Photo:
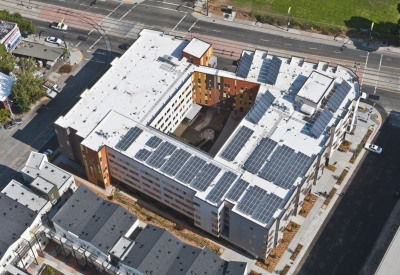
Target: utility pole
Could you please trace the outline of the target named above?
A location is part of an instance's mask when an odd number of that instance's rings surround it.
[[[206,16],[208,16],[208,0],[206,0]]]
[[[288,17],[287,21],[288,19],[287,27],[287,31],[289,31],[290,25],[290,13],[291,7],[289,7],[288,12]]]
[[[63,40],[64,40],[64,44],[68,54],[68,59],[70,63],[70,52],[65,40],[64,33],[63,29],[61,32],[62,32]]]
[[[368,40],[371,41],[372,39],[372,34],[374,23],[373,21],[371,26],[369,38]],[[369,41],[368,44],[369,46]]]

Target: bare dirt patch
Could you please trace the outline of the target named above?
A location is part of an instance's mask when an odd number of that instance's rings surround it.
[[[305,218],[306,218],[309,213],[313,207],[316,202],[318,198],[316,195],[309,193],[304,200],[302,207],[299,213],[299,215]]]

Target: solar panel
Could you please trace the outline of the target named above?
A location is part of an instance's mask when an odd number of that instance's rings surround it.
[[[246,193],[242,200],[238,205],[237,209],[245,214],[250,215],[253,213],[263,198],[267,193],[268,192],[264,190],[257,186],[254,186]]]
[[[251,55],[245,52],[241,57],[240,61],[239,62],[239,66],[237,72],[237,73],[240,77],[247,78],[250,68],[252,64],[253,59],[253,55]]]
[[[224,195],[232,185],[235,180],[236,180],[237,176],[237,175],[231,172],[225,172],[214,188],[211,191],[208,196],[208,200],[214,203],[218,203],[222,198]]]
[[[296,155],[292,160],[292,161],[287,164],[285,168],[286,173],[283,173],[281,177],[277,180],[275,184],[285,189],[289,189],[293,184],[298,177],[301,177],[303,173],[309,162],[310,158],[306,155],[300,152],[296,154]]]
[[[176,150],[176,146],[175,146],[168,142],[163,142],[153,153],[146,162],[149,165],[155,168],[159,168],[167,161],[166,157],[170,155]]]
[[[271,182],[274,182],[281,172],[289,160],[293,155],[294,154],[294,150],[285,145],[283,145],[277,152],[269,162],[265,165],[263,170],[260,176],[261,177]]]
[[[157,148],[162,141],[163,140],[158,137],[154,136],[152,136],[146,143],[146,145],[154,149]]]
[[[191,182],[204,166],[207,162],[203,160],[196,156],[194,156],[187,162],[185,164],[179,172],[176,177],[176,179],[188,184]]]
[[[221,170],[222,169],[212,164],[207,164],[197,176],[191,183],[191,186],[196,189],[200,191],[205,191]]]
[[[255,149],[250,156],[246,161],[244,164],[243,168],[251,173],[256,174],[260,169],[276,146],[277,142],[272,140],[272,139],[267,138],[263,138],[259,144]]]
[[[338,86],[336,90],[327,104],[330,109],[334,112],[336,112],[351,89],[351,86],[347,83],[348,82],[343,80],[343,82]]]
[[[279,73],[282,62],[282,60],[275,56],[273,56],[267,73],[266,80],[267,83],[272,85],[275,84],[276,81]]]
[[[252,216],[255,219],[263,223],[268,223],[273,216],[273,215],[279,207],[279,206],[282,202],[283,199],[279,197],[274,194],[270,194],[266,196],[265,197],[255,212]]]
[[[152,154],[152,152],[145,149],[140,149],[136,155],[135,154],[135,158],[141,161],[146,161],[148,157]]]
[[[223,152],[222,151],[221,157],[229,161],[232,161],[236,157],[247,141],[254,132],[254,131],[245,126],[242,126],[235,136],[227,146]]]
[[[174,152],[166,163],[162,166],[161,171],[171,176],[175,176],[189,158],[190,158],[191,154],[184,150],[180,149]]]
[[[323,111],[322,111],[320,115],[316,120],[310,131],[315,137],[319,138],[324,131],[326,127],[332,118],[333,116],[333,114],[325,107]]]
[[[261,118],[263,116],[270,106],[275,99],[275,97],[268,91],[265,92],[265,93],[259,96],[258,100],[253,106],[249,112],[247,117],[254,123],[257,124]]]
[[[241,196],[245,190],[249,185],[249,182],[246,181],[242,179],[239,179],[228,193],[227,198],[233,201],[238,201],[238,200]]]
[[[126,151],[132,144],[143,131],[143,130],[137,127],[132,127],[134,128],[130,128],[129,130],[117,144],[115,147],[117,149],[122,151]]]

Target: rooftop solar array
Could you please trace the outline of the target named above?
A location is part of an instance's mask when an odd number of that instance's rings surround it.
[[[351,86],[346,82],[348,81],[343,81],[337,88],[336,90],[327,104],[330,109],[334,112],[336,112],[351,89]]]
[[[151,154],[152,154],[152,152],[147,150],[148,149],[140,149],[136,155],[135,154],[135,158],[141,161],[146,161]]]
[[[250,215],[254,214],[253,213],[259,205],[262,200],[267,193],[267,191],[257,186],[253,186],[245,195],[240,203],[238,204],[237,209],[245,214]]]
[[[282,175],[275,183],[277,185],[285,189],[289,189],[293,184],[297,178],[301,176],[308,164],[310,159],[308,156],[300,152],[298,152],[294,158],[286,165],[285,170],[286,171],[288,171]]]
[[[262,166],[265,162],[276,146],[277,142],[271,139],[267,138],[263,138],[249,157],[244,164],[243,168],[251,173],[256,174],[260,170]]]
[[[249,53],[244,52],[240,59],[239,66],[237,71],[237,75],[241,76],[239,77],[247,78],[250,68],[252,64],[253,59],[253,55],[247,54]]]
[[[194,156],[187,162],[185,164],[179,172],[175,178],[187,184],[191,182],[204,166],[206,163],[206,161],[196,156]]]
[[[333,114],[325,107],[323,111],[322,111],[320,115],[316,120],[310,131],[316,138],[319,138],[324,131],[326,127],[332,118],[333,116]]]
[[[229,161],[233,161],[240,151],[244,146],[247,141],[254,132],[254,131],[245,126],[242,126],[235,136],[227,146],[224,150],[221,155],[221,157]]]
[[[251,109],[248,114],[248,118],[254,123],[257,124],[275,99],[275,97],[268,91],[267,91],[259,97],[259,99],[254,105]]]
[[[285,145],[283,145],[277,152],[273,157],[265,166],[260,176],[260,177],[265,179],[271,182],[274,182],[282,171],[283,169],[294,153],[293,149]]]
[[[154,136],[152,136],[146,143],[146,145],[154,149],[158,147],[161,143],[162,141],[163,140],[158,137]]]
[[[211,191],[208,196],[208,200],[214,203],[219,203],[220,201],[226,193],[236,179],[237,175],[231,172],[225,172],[216,185]]]
[[[130,128],[129,130],[116,145],[115,148],[122,151],[126,151],[132,144],[143,131],[143,130],[137,127],[132,127],[134,128]]]
[[[175,176],[189,158],[190,158],[191,154],[184,150],[180,149],[174,152],[168,160],[162,167],[161,171],[171,176]]]
[[[205,191],[210,185],[215,178],[221,170],[222,169],[218,167],[211,163],[206,165],[193,181],[191,182],[191,186],[196,189],[200,191]]]
[[[228,193],[227,198],[233,201],[238,201],[238,200],[244,192],[249,185],[249,182],[246,181],[242,179],[239,179]]]
[[[154,152],[148,159],[146,163],[154,168],[158,169],[163,166],[163,164],[167,161],[166,157],[170,155],[176,150],[176,146],[175,146],[168,142],[163,142]]]
[[[275,56],[273,56],[267,74],[266,81],[267,83],[272,85],[276,82],[279,72],[282,62],[282,60]]]
[[[280,204],[282,203],[283,199],[279,197],[274,194],[270,194],[266,196],[265,197],[254,214],[251,216],[255,219],[263,223],[268,223],[273,216],[273,215],[279,207]]]

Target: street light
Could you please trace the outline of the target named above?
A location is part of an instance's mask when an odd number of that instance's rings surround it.
[[[11,107],[10,100],[12,104],[13,102],[13,101],[8,99],[7,97],[6,99],[7,103],[9,108],[9,110],[12,116],[12,119],[15,120],[14,114],[13,113],[11,109]]]
[[[372,34],[374,23],[373,21],[372,23],[370,31],[369,40],[370,42],[372,39]],[[369,46],[369,41],[368,44]]]

